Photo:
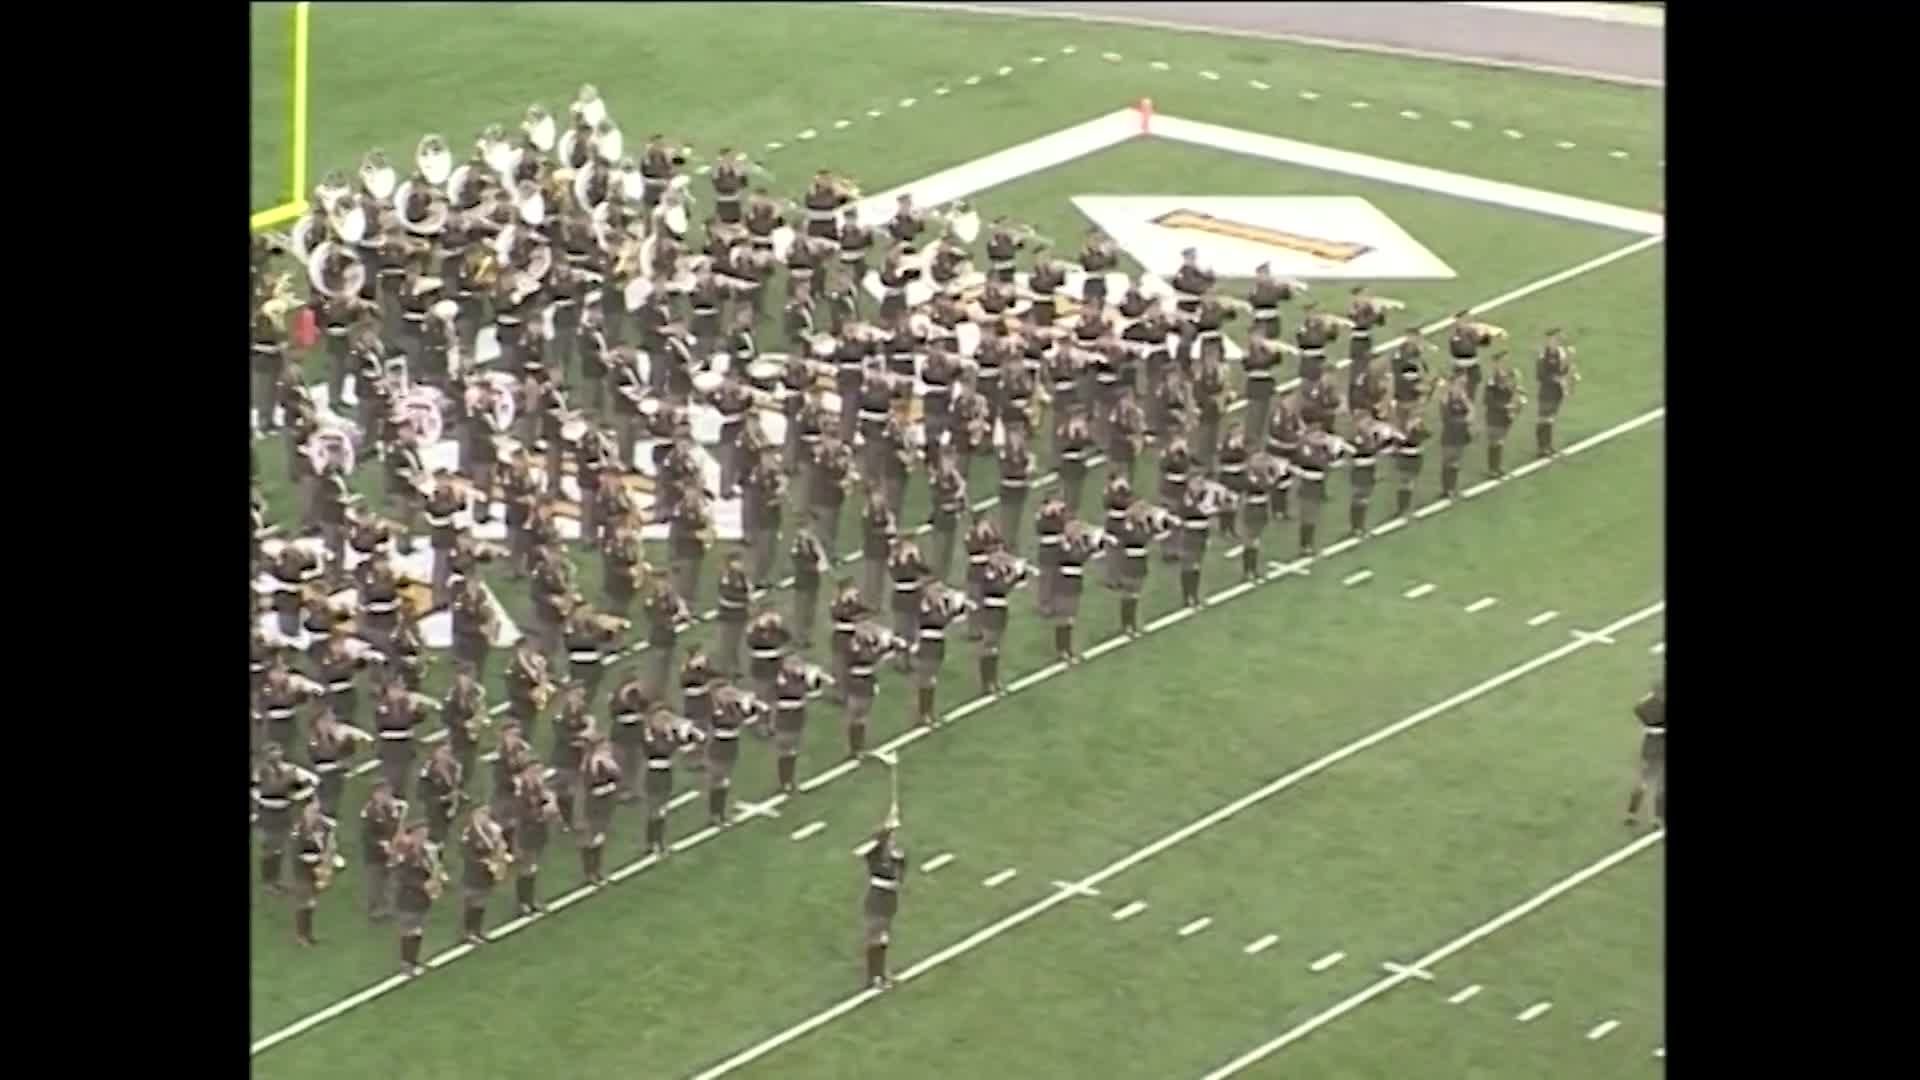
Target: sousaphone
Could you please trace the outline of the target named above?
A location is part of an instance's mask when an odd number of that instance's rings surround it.
[[[319,245],[306,259],[310,285],[315,292],[335,300],[348,300],[358,296],[366,283],[367,269],[356,253],[340,242],[328,241]]]
[[[311,208],[297,220],[288,236],[287,245],[292,254],[304,264],[312,252],[329,239],[329,226],[323,209]]]
[[[595,155],[600,161],[610,165],[619,162],[624,156],[624,138],[620,129],[609,120],[604,118],[594,126],[593,145]]]
[[[513,146],[507,138],[501,125],[493,124],[484,129],[480,136],[478,146],[481,158],[490,169],[508,186],[513,184],[523,152],[519,147]]]
[[[613,186],[621,198],[632,203],[639,203],[644,200],[645,180],[635,161],[630,157],[623,157],[616,167]]]
[[[522,129],[531,145],[543,155],[553,152],[556,144],[557,130],[554,119],[541,105],[535,104],[527,108],[522,124]]]
[[[355,446],[350,429],[342,423],[328,421],[323,423],[309,438],[303,449],[316,472],[323,472],[331,465],[338,465],[344,473],[352,473],[355,465]]]
[[[444,432],[444,420],[438,390],[422,386],[411,391],[400,403],[400,411],[411,426],[413,441],[421,448],[440,442]]]
[[[419,236],[432,236],[440,234],[446,227],[450,214],[447,196],[421,179],[408,179],[396,192],[396,213],[401,226],[409,233]]]
[[[417,147],[415,161],[419,178],[432,187],[441,188],[449,181],[454,167],[450,149],[445,139],[436,132],[423,136]]]
[[[520,181],[515,190],[515,207],[519,220],[528,226],[537,228],[545,221],[547,214],[546,197],[539,185],[532,181]]]
[[[393,197],[398,181],[398,175],[388,162],[383,151],[377,148],[368,152],[360,168],[359,177],[363,190],[377,202],[384,203]]]
[[[329,224],[335,238],[346,244],[353,245],[361,243],[367,235],[370,225],[365,208],[358,199],[348,195],[336,202],[329,216]]]
[[[597,129],[602,122],[607,119],[607,110],[596,87],[592,84],[582,84],[571,107],[572,114],[581,120],[591,129]]]
[[[352,189],[344,173],[338,170],[333,170],[328,173],[315,188],[312,205],[318,207],[324,214],[333,215],[338,203],[352,194]]]
[[[981,225],[979,215],[966,202],[956,202],[951,207],[940,210],[929,215],[944,224],[948,233],[965,245],[971,245],[978,237]]]

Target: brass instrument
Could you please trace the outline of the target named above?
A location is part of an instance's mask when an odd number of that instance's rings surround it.
[[[448,877],[441,858],[436,848],[429,842],[422,844],[421,848],[428,873],[423,889],[431,900],[437,900],[444,892]]]
[[[320,861],[313,866],[314,889],[316,893],[326,891],[333,882],[336,870],[335,861],[337,854],[337,834],[333,828],[322,825],[321,830],[321,846]]]
[[[496,883],[505,880],[510,866],[514,860],[513,855],[505,842],[503,832],[498,825],[490,825],[483,831],[489,849],[484,861],[490,876]]]

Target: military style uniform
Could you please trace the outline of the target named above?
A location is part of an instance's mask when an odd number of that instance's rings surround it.
[[[962,519],[968,508],[965,475],[950,461],[944,459],[932,478],[930,498],[930,522],[934,536],[934,559],[930,569],[937,580],[946,581],[950,571]]]
[[[1180,557],[1183,604],[1196,608],[1204,606],[1201,584],[1207,541],[1213,522],[1213,499],[1204,481],[1198,484],[1190,484],[1178,501],[1181,530]]]
[[[398,914],[403,969],[416,976],[425,970],[418,960],[425,925],[433,903],[441,893],[441,866],[437,849],[421,835],[410,834],[404,847],[396,853],[392,867],[395,895],[394,906]]]
[[[1310,557],[1316,554],[1315,536],[1325,498],[1326,475],[1335,458],[1334,446],[1327,437],[1322,434],[1305,439],[1296,454],[1292,470],[1300,485],[1299,515],[1300,555]]]
[[[884,628],[872,623],[858,625],[850,640],[844,685],[846,709],[846,735],[849,759],[854,759],[864,752],[867,728],[877,690],[877,668],[893,645],[894,639]]]
[[[1456,385],[1443,402],[1441,439],[1442,459],[1441,479],[1442,483],[1442,498],[1453,498],[1457,492],[1461,458],[1471,441],[1471,428],[1474,412],[1470,390]]]
[[[455,656],[473,665],[478,677],[484,679],[494,639],[500,628],[498,616],[487,592],[477,575],[464,580],[454,594],[451,615]]]
[[[998,529],[989,518],[981,515],[970,525],[964,538],[968,562],[966,596],[977,605],[982,601],[984,576],[987,564],[992,553],[1004,546]],[[981,632],[978,624],[970,624],[969,639],[979,640]]]
[[[999,680],[999,660],[1010,616],[1010,593],[1021,584],[1034,576],[1035,572],[1003,549],[990,554],[984,564],[979,584],[978,613],[974,623],[978,627],[981,642],[978,657],[979,674],[983,693],[996,694],[1005,692]]]
[[[1464,375],[1467,381],[1467,392],[1470,397],[1477,397],[1480,393],[1482,374],[1478,353],[1480,347],[1488,343],[1479,327],[1471,322],[1457,322],[1450,331],[1448,341],[1449,351],[1453,362],[1452,375],[1456,377]]]
[[[714,711],[713,692],[720,683],[705,654],[696,649],[691,651],[681,669],[682,712],[687,720],[702,734],[710,734],[713,728],[712,720]]]
[[[960,376],[960,366],[945,338],[937,339],[922,369],[921,379],[925,384],[923,399],[923,417],[930,461],[933,451],[942,445],[950,424],[954,385]]]
[[[390,684],[389,691],[378,700],[374,710],[375,734],[378,740],[378,757],[381,763],[383,777],[394,791],[404,791],[414,763],[416,752],[415,726],[424,719],[425,709],[410,691],[402,692],[399,687]]]
[[[612,830],[616,800],[623,783],[623,773],[619,764],[608,748],[601,746],[589,750],[584,765],[583,775],[585,792],[585,828],[580,831],[580,840],[583,874],[587,881],[596,885],[607,884],[602,869],[606,842]]]
[[[788,483],[779,458],[769,452],[761,455],[748,470],[742,507],[743,527],[750,551],[750,572],[754,587],[764,589],[772,586],[775,548],[781,529]]]
[[[1242,570],[1244,580],[1255,581],[1265,578],[1265,568],[1261,553],[1263,532],[1272,518],[1271,505],[1275,491],[1291,480],[1289,464],[1262,450],[1251,458],[1248,465],[1246,490],[1242,506],[1243,526]]]
[[[251,793],[257,816],[257,824],[260,834],[261,885],[269,892],[281,892],[280,880],[284,858],[292,829],[296,806],[313,797],[318,786],[318,778],[311,772],[283,761],[277,764],[265,763],[254,772]]]
[[[1398,488],[1396,494],[1396,517],[1405,516],[1411,509],[1414,496],[1414,487],[1422,467],[1425,445],[1431,435],[1423,418],[1415,414],[1406,426],[1394,450],[1398,468]]]
[[[443,758],[436,755],[418,773],[418,798],[427,820],[429,838],[436,844],[443,844],[464,798],[464,774],[458,761],[451,758]]]
[[[1536,366],[1539,399],[1537,407],[1536,436],[1538,454],[1545,456],[1556,453],[1553,441],[1555,423],[1565,399],[1578,377],[1573,364],[1571,348],[1550,343],[1542,352]]]
[[[514,798],[516,819],[513,842],[514,867],[516,874],[516,897],[519,914],[528,916],[546,911],[546,905],[537,899],[537,878],[540,860],[551,838],[551,826],[562,818],[553,794],[535,770],[527,770],[517,778]]]
[[[1634,712],[1642,728],[1639,777],[1628,804],[1627,825],[1636,826],[1645,794],[1650,788],[1654,793],[1654,815],[1661,823],[1665,823],[1666,797],[1665,776],[1667,749],[1667,731],[1665,689],[1663,681],[1635,704]]]
[[[1038,571],[1036,589],[1036,605],[1039,615],[1046,616],[1052,614],[1052,600],[1059,587],[1060,541],[1067,522],[1065,503],[1049,498],[1040,508],[1035,517],[1037,548],[1035,563]]]
[[[823,440],[816,451],[814,469],[810,486],[810,500],[813,531],[829,552],[837,551],[837,538],[842,506],[845,498],[845,485],[854,473],[851,448],[843,442]],[[849,411],[844,404],[843,411]]]
[[[872,611],[859,591],[849,587],[834,598],[828,610],[832,628],[831,647],[832,674],[836,684],[836,698],[844,701],[853,641],[860,621]]]
[[[618,684],[610,696],[608,708],[612,719],[611,736],[615,758],[621,769],[622,781],[618,797],[620,802],[634,802],[639,796],[636,786],[644,766],[641,760],[647,717],[654,704],[649,696],[646,680],[635,672]]]
[[[828,553],[820,541],[809,533],[796,534],[790,553],[793,564],[794,590],[792,629],[797,647],[804,652],[812,647],[814,625],[817,618],[822,577],[830,567]]]
[[[1020,534],[1024,522],[1026,501],[1031,484],[1032,470],[1031,455],[1023,441],[1011,438],[1002,448],[999,457],[1000,535],[1010,549],[1018,551]]]
[[[867,981],[870,987],[881,988],[891,984],[886,972],[886,952],[891,940],[891,927],[898,910],[900,893],[906,877],[907,853],[895,840],[892,830],[882,830],[865,856],[869,882],[863,906]]]
[[[754,723],[763,723],[772,711],[766,702],[736,687],[724,684],[714,693],[713,727],[707,744],[706,777],[710,825],[728,827],[727,808],[732,773],[738,761],[740,737],[743,729]]]
[[[551,691],[547,657],[534,650],[530,639],[522,639],[521,645],[516,651],[513,663],[508,667],[505,678],[508,697],[508,711],[510,716],[522,725],[523,730],[531,730],[533,723]]]
[[[741,663],[741,648],[746,629],[752,586],[746,572],[736,564],[730,564],[722,573],[717,581],[720,642],[718,657],[720,670],[730,677],[738,677],[744,670]]]
[[[623,529],[618,531],[606,554],[603,573],[606,596],[604,608],[610,613],[624,618],[628,616],[633,602],[646,578],[645,546],[641,533],[636,529]]]
[[[669,851],[666,840],[666,823],[673,792],[673,773],[674,757],[684,747],[705,740],[705,734],[684,721],[677,721],[665,709],[656,709],[645,727],[641,751],[645,766],[644,790],[646,822],[646,849],[657,857],[665,857]]]
[[[331,820],[338,820],[340,799],[344,791],[350,762],[360,744],[373,741],[369,734],[341,721],[329,726],[315,723],[307,741],[308,760],[317,778],[317,798],[322,815]]]
[[[863,534],[862,552],[863,594],[877,598],[887,592],[889,553],[898,535],[897,521],[893,512],[882,499],[874,498],[869,501],[862,518]]]
[[[1485,383],[1483,401],[1487,438],[1488,473],[1494,477],[1504,476],[1503,461],[1504,444],[1522,400],[1514,373],[1509,369],[1499,366],[1497,362],[1491,378]]]
[[[1317,314],[1310,314],[1295,331],[1295,345],[1298,350],[1300,363],[1300,378],[1304,386],[1316,383],[1323,378],[1326,365],[1326,346],[1338,329]]]
[[[455,679],[442,706],[442,717],[447,733],[447,740],[461,769],[463,780],[473,776],[477,765],[478,743],[481,729],[489,725],[486,687],[479,678],[462,676]]]
[[[887,564],[889,579],[894,633],[903,639],[913,640],[917,633],[919,612],[926,585],[931,579],[930,569],[916,546],[908,542],[897,546]],[[904,674],[909,667],[903,658],[901,669]]]
[[[774,687],[774,740],[778,791],[788,794],[796,794],[797,759],[802,742],[807,718],[806,710],[808,695],[824,686],[824,681],[817,671],[798,661],[784,664],[776,675]]]
[[[466,940],[472,944],[482,944],[486,940],[483,932],[486,909],[494,888],[503,877],[511,858],[503,832],[494,822],[476,818],[471,820],[460,837],[464,858],[462,880],[463,920]]]
[[[1170,507],[1178,507],[1184,498],[1192,474],[1193,462],[1184,438],[1177,437],[1170,441],[1162,455],[1159,499],[1161,504]],[[1177,562],[1184,543],[1184,532],[1178,534],[1182,539],[1170,539],[1163,549],[1163,559],[1167,562]]]
[[[944,660],[948,625],[966,610],[966,605],[958,596],[944,590],[930,589],[923,594],[919,618],[919,630],[913,664],[914,683],[917,691],[917,718],[919,723],[933,727],[937,722],[934,704],[939,671]]]
[[[769,611],[756,616],[746,629],[749,655],[749,672],[756,694],[763,700],[771,701],[774,696],[774,683],[781,664],[792,641],[792,636],[777,612]]]
[[[291,838],[295,858],[293,862],[293,895],[296,939],[300,944],[310,946],[317,944],[313,929],[314,916],[319,894],[330,886],[334,870],[335,846],[335,829],[331,819],[321,816],[316,818],[303,815],[295,823]]]
[[[365,908],[370,921],[382,921],[392,917],[393,885],[389,871],[393,843],[403,824],[408,807],[406,800],[390,797],[369,799],[360,812],[362,870],[366,884]]]
[[[1369,504],[1376,482],[1378,458],[1383,454],[1391,454],[1394,441],[1391,430],[1378,421],[1364,420],[1360,423],[1353,444],[1350,513],[1350,530],[1353,535],[1365,535]]]
[[[648,627],[647,645],[654,668],[652,687],[655,699],[664,699],[671,690],[673,673],[673,652],[684,623],[689,617],[688,607],[671,585],[663,582],[658,584],[646,604]]]

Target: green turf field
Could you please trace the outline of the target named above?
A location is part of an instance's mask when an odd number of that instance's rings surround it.
[[[1488,312],[1529,355],[1550,324],[1569,330],[1587,376],[1561,419],[1561,445],[1606,436],[1577,453],[1020,692],[903,749],[903,793],[913,862],[952,852],[938,873],[915,872],[898,927],[894,966],[905,971],[1219,807],[1333,751],[1662,600],[1662,419],[1615,432],[1663,404],[1663,251],[1657,246]],[[1152,96],[1164,112],[1642,208],[1660,201],[1658,92],[1206,36],[841,7],[504,5],[475,18],[448,7],[321,5],[313,9],[312,168],[352,167],[372,144],[405,162],[421,132],[444,131],[459,151],[487,121],[513,122],[531,100],[559,109],[581,80],[598,82],[632,143],[655,130],[753,150],[791,195],[815,166],[832,165],[876,191]],[[1201,1075],[1348,998],[1398,963],[1427,953],[1628,842],[1618,820],[1636,741],[1626,708],[1659,664],[1660,618],[1649,617],[1352,757],[977,945],[747,1067],[758,1075],[859,1076],[870,1058],[922,1075]],[[859,868],[849,852],[886,810],[886,776],[869,765],[680,855],[259,1054],[259,1075],[537,1076],[561,1062],[583,1075],[689,1075],[822,1013],[857,991]],[[1545,908],[1288,1047],[1250,1074],[1403,1076],[1410,1055],[1474,1077],[1645,1075],[1662,1040],[1658,846]],[[1382,284],[1422,323],[1622,248],[1630,235],[1166,142],[1133,142],[972,197],[1072,244],[1085,228],[1067,198],[1094,193],[1363,194],[1452,265],[1455,281]],[[366,925],[353,868],[321,904],[321,950],[295,949],[285,904],[254,893],[252,1033],[259,1040],[389,977],[398,957],[391,929]],[[254,6],[253,210],[286,199],[286,11]],[[1006,641],[1005,682],[1046,667],[1050,635],[1020,600]],[[840,759],[837,710],[816,706],[800,776],[817,776]],[[974,698],[973,650],[955,646],[941,688],[943,710]],[[904,731],[911,691],[883,676],[875,741]],[[548,898],[574,894],[579,863],[558,836],[541,877]],[[293,511],[278,440],[255,444],[276,514]],[[735,792],[752,800],[773,789],[772,761],[750,739]],[[1112,599],[1089,589],[1079,636],[1083,651],[1114,630]],[[639,815],[621,812],[608,869],[630,863],[639,848]],[[1142,618],[1173,611],[1176,583],[1157,563]],[[429,927],[426,956],[456,940],[452,892]],[[1343,532],[1344,480],[1334,481],[1321,547]],[[498,574],[489,583],[524,624],[526,592]],[[1208,566],[1209,594],[1237,581],[1236,561]],[[1267,533],[1270,558],[1293,557],[1289,524]],[[599,559],[580,556],[582,590],[598,594]],[[676,814],[673,836],[696,834],[703,807]],[[1523,414],[1508,468],[1531,456]],[[1541,999],[1555,1008],[1525,1025],[1513,1016]],[[1136,899],[1150,906],[1121,923],[1110,912]],[[1445,997],[1475,982],[1485,990],[1458,1006]],[[1307,965],[1337,950],[1348,956],[1320,974]],[[799,842],[788,834],[817,819],[825,830]],[[918,486],[907,519],[925,519]]]

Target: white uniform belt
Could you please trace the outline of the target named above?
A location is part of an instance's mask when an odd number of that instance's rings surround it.
[[[1275,377],[1274,372],[1270,369],[1247,369],[1244,376],[1250,381],[1258,380],[1267,381],[1273,381]]]
[[[777,702],[777,708],[786,711],[791,711],[803,709],[807,702],[803,699],[782,699]]]
[[[1373,467],[1375,463],[1375,457],[1371,455],[1353,457],[1352,463],[1356,468],[1361,467]]]
[[[617,782],[608,782],[593,786],[590,790],[590,794],[597,796],[603,796],[612,794],[617,790],[619,786]]]
[[[940,641],[944,640],[945,634],[944,629],[922,628],[919,633],[920,638],[924,640]]]
[[[1068,564],[1070,565],[1064,565],[1060,568],[1063,575],[1069,577],[1078,577],[1084,575],[1084,567],[1081,565]]]
[[[1063,450],[1061,454],[1062,459],[1066,461],[1083,461],[1088,457],[1089,451],[1083,448],[1079,449]]]
[[[1026,479],[1011,479],[1003,477],[1000,482],[1003,487],[1015,489],[1023,489],[1027,487],[1030,482]]]
[[[1300,468],[1296,467],[1295,471],[1299,477],[1311,481],[1324,481],[1324,471]]]
[[[324,775],[334,773],[341,770],[345,767],[343,762],[333,761],[327,762],[318,762],[314,763],[314,768],[316,772]]]
[[[1042,535],[1039,539],[1039,544],[1043,547],[1056,546],[1060,543],[1061,537],[1057,534],[1051,534],[1049,535]]]
[[[861,420],[875,422],[883,422],[887,419],[889,414],[886,410],[875,410],[863,408],[857,411]]]
[[[870,884],[873,888],[877,888],[887,891],[897,891],[899,887],[899,883],[893,880],[877,877],[870,877]]]
[[[598,651],[579,650],[569,652],[569,661],[576,663],[598,663],[603,654]]]
[[[874,665],[850,665],[849,670],[849,674],[854,677],[865,678],[872,677],[876,669]]]
[[[365,610],[370,614],[391,614],[397,609],[397,601],[388,600],[370,601],[365,605]]]
[[[1417,457],[1423,454],[1424,447],[1416,446],[1411,447],[1402,447],[1397,451],[1400,456],[1407,457]]]
[[[390,741],[404,741],[413,739],[413,732],[409,729],[383,729],[378,732],[378,738]]]
[[[896,581],[893,586],[897,592],[906,593],[911,593],[919,590],[921,587],[920,583],[916,581]]]
[[[1260,493],[1249,493],[1246,498],[1247,505],[1265,505],[1269,502],[1269,498],[1266,494]]]
[[[983,606],[997,608],[1003,608],[1008,606],[1008,599],[1003,596],[983,596]]]
[[[1663,725],[1659,727],[1646,727],[1644,730],[1646,735],[1665,735],[1667,730]]]
[[[1223,464],[1219,467],[1221,472],[1227,474],[1239,474],[1246,472],[1246,464]]]
[[[277,810],[286,809],[291,805],[290,800],[284,798],[264,797],[259,800],[261,808],[269,810]]]
[[[753,659],[760,660],[775,660],[779,659],[781,654],[779,649],[756,649],[750,649],[750,654]]]
[[[649,759],[647,763],[647,768],[651,771],[669,771],[672,767],[672,763],[670,759]]]
[[[1453,361],[1455,368],[1473,367],[1478,365],[1479,361],[1478,357],[1470,358],[1461,358],[1455,357]]]
[[[642,722],[643,716],[638,713],[618,713],[614,715],[615,722],[624,726],[633,726]]]
[[[349,679],[334,681],[327,684],[327,687],[330,692],[339,693],[352,690],[354,686],[353,679]]]
[[[725,729],[717,728],[712,732],[712,737],[717,740],[726,741],[733,741],[739,739],[739,730],[736,728]]]
[[[990,556],[983,554],[969,554],[968,559],[969,563],[976,565],[984,565],[990,561]]]
[[[1252,317],[1257,320],[1269,320],[1279,318],[1279,309],[1272,307],[1255,307],[1252,312]]]
[[[1149,547],[1143,546],[1131,546],[1125,548],[1124,552],[1127,556],[1135,558],[1142,558],[1147,556],[1150,551]]]
[[[273,707],[265,710],[266,717],[270,720],[291,720],[294,716],[295,710],[290,707]]]
[[[1183,522],[1184,527],[1190,530],[1204,531],[1208,528],[1210,523],[1208,519],[1196,519]]]

